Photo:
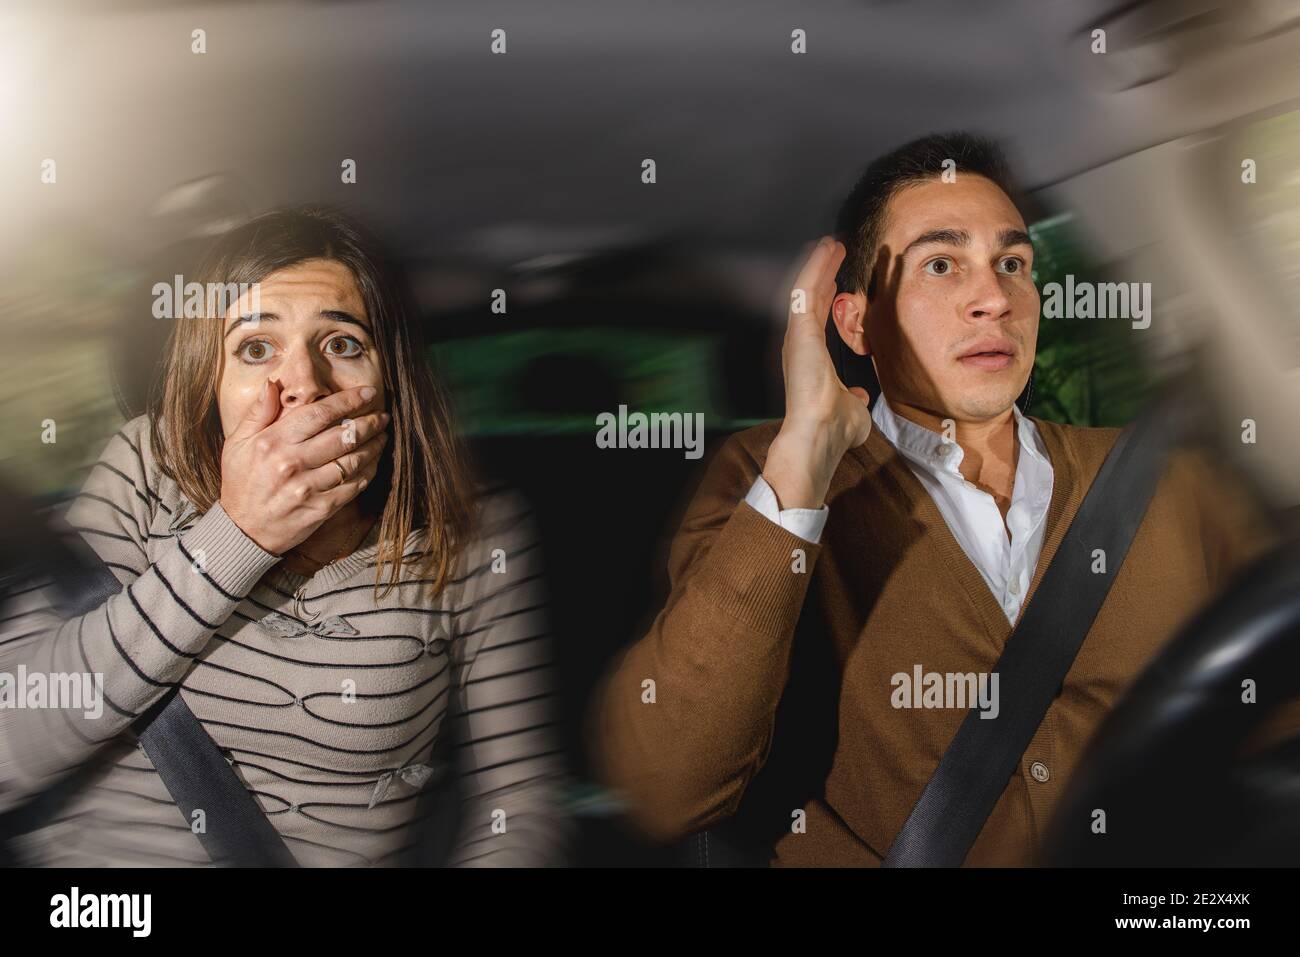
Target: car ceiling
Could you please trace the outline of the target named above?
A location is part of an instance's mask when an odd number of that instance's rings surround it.
[[[107,249],[130,253],[160,241],[160,205],[179,185],[217,175],[219,203],[248,210],[311,200],[339,203],[361,212],[411,255],[509,262],[669,237],[733,247],[778,247],[825,230],[835,203],[869,156],[926,130],[972,128],[1003,138],[1028,186],[1045,187],[1118,156],[1241,112],[1236,102],[1170,109],[1169,77],[1159,77],[1165,42],[1187,23],[1201,28],[1213,3],[1123,4],[1093,0],[1019,0],[997,3],[836,0],[815,5],[726,0],[710,3],[501,2],[497,3],[341,2],[54,4],[0,20],[8,91],[4,98],[11,228],[0,242],[13,244],[43,225],[73,221]],[[1284,30],[1227,52],[1253,63],[1294,49],[1295,33]],[[1112,24],[1111,60],[1090,57],[1088,32],[1096,22]],[[32,172],[46,156],[59,159],[59,189],[45,189]],[[507,30],[507,55],[489,54],[489,32]],[[338,181],[343,158],[357,161],[357,185]],[[808,54],[790,54],[790,32],[806,30]],[[658,183],[640,183],[640,163],[655,158]],[[207,54],[189,50],[194,28],[206,30]],[[1184,62],[1180,82],[1208,60]]]

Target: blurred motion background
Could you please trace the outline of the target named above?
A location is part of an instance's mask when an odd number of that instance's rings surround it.
[[[731,0],[615,4],[575,0],[429,4],[404,0],[304,0],[278,3],[126,1],[49,3],[0,12],[0,330],[0,473],[48,504],[72,495],[110,434],[142,407],[168,329],[151,315],[152,284],[187,274],[212,235],[258,211],[305,202],[339,205],[378,231],[402,256],[415,279],[432,361],[446,378],[484,470],[515,484],[533,503],[544,535],[568,746],[580,782],[586,770],[580,724],[589,689],[614,653],[642,633],[662,596],[667,538],[703,465],[674,450],[598,450],[595,415],[618,410],[703,412],[711,447],[734,430],[783,414],[779,352],[792,269],[805,243],[830,230],[835,208],[870,158],[919,134],[961,127],[1002,141],[1030,195],[1038,283],[1086,279],[1152,282],[1154,308],[1149,330],[1122,320],[1043,320],[1030,414],[1078,425],[1124,425],[1159,381],[1192,373],[1206,386],[1205,436],[1280,515],[1297,504],[1300,333],[1300,2],[1021,0],[988,3],[837,0],[807,4]],[[584,823],[579,863],[644,864],[668,859],[623,833],[610,797],[584,781],[571,798]],[[1259,442],[1242,446],[1241,419],[1258,421]],[[507,53],[491,54],[491,30],[506,30]],[[657,183],[641,183],[641,162],[655,159]],[[794,29],[806,30],[807,53],[790,52]],[[356,161],[356,184],[340,182],[344,159]],[[507,313],[490,310],[494,289],[507,292]],[[57,423],[57,443],[41,442],[44,421]],[[41,182],[44,160],[56,161],[56,183]],[[193,30],[205,31],[206,53],[192,53]],[[1258,180],[1242,182],[1243,160],[1254,159]],[[1094,29],[1105,29],[1106,53],[1094,53]]]

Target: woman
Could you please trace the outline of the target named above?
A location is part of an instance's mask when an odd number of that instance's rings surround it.
[[[30,608],[0,627],[0,672],[102,673],[103,709],[0,710],[0,805],[10,807],[91,763],[91,785],[27,844],[37,863],[70,866],[212,863],[195,833],[203,823],[185,819],[128,729],[175,687],[270,819],[299,864],[325,866],[402,864],[437,821],[420,819],[420,791],[451,786],[432,756],[436,742],[453,742],[462,800],[451,864],[554,865],[563,831],[538,542],[517,499],[473,488],[442,391],[428,371],[404,288],[358,227],[329,210],[307,209],[266,214],[222,237],[197,278],[204,288],[243,291],[199,318],[173,321],[163,377],[145,415],[130,421],[110,442],[67,517],[125,587],[102,606],[74,620],[60,621],[29,592]]]

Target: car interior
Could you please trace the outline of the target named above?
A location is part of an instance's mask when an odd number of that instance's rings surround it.
[[[155,277],[187,273],[215,233],[266,208],[310,202],[340,205],[383,235],[414,279],[432,366],[447,384],[481,472],[515,488],[531,503],[542,534],[577,839],[573,864],[623,867],[763,864],[773,836],[747,824],[747,810],[813,789],[829,750],[798,746],[835,713],[816,691],[831,665],[813,655],[796,666],[768,763],[733,824],[660,847],[635,833],[614,794],[593,779],[584,728],[591,691],[618,652],[644,633],[665,597],[667,545],[712,453],[732,432],[782,415],[783,297],[801,248],[828,229],[837,202],[871,156],[929,130],[976,129],[1005,143],[1025,188],[1039,286],[1068,276],[1151,283],[1156,299],[1150,328],[1097,320],[1043,327],[1027,414],[1081,426],[1123,426],[1173,383],[1194,410],[1188,435],[1237,472],[1288,539],[1225,602],[1194,622],[1107,725],[1078,801],[1114,800],[1118,782],[1142,780],[1152,838],[1121,861],[1063,838],[1052,852],[1062,863],[1113,864],[1175,859],[1180,818],[1152,810],[1179,788],[1196,787],[1225,812],[1202,854],[1237,864],[1296,860],[1300,739],[1244,759],[1238,749],[1252,727],[1212,712],[1217,663],[1226,654],[1251,656],[1299,696],[1300,382],[1300,6],[1265,2],[1065,0],[916,4],[844,0],[793,11],[772,1],[620,6],[565,0],[566,17],[519,0],[494,5],[508,35],[509,54],[491,57],[480,11],[450,6],[433,23],[416,0],[174,4],[144,0],[121,6],[81,5],[71,22],[31,14],[32,42],[0,52],[18,81],[44,82],[45,105],[1,151],[11,160],[54,140],[60,155],[58,197],[18,194],[6,215],[4,309],[11,348],[0,352],[5,405],[0,474],[42,509],[67,500],[114,429],[141,412],[159,374],[164,334],[147,306]],[[595,415],[623,406],[705,414],[705,457],[600,449],[593,441]],[[32,466],[33,418],[60,421],[59,469]],[[192,24],[206,29],[206,69],[186,69]],[[50,74],[42,68],[54,44],[79,70]],[[788,56],[791,28],[806,29],[810,56]],[[870,370],[847,362],[842,374],[870,387]],[[1243,419],[1256,423],[1260,441],[1240,442]],[[655,159],[657,182],[642,183],[642,159]],[[171,35],[172,55],[140,56]],[[344,160],[356,161],[356,183],[339,180]],[[481,55],[467,53],[464,37],[481,35]],[[1090,53],[1102,29],[1107,52]]]

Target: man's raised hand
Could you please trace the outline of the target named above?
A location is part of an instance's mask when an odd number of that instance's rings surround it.
[[[867,392],[860,388],[847,389],[839,379],[825,343],[825,323],[836,292],[835,276],[846,254],[844,245],[830,237],[823,237],[813,249],[792,288],[787,330],[781,352],[786,396],[786,413],[780,431],[771,446],[762,474],[774,491],[782,508],[819,508],[823,503],[832,475],[846,451],[867,441],[872,427]]]

